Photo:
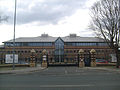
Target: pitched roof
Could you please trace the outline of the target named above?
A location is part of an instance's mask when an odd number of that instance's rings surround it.
[[[25,37],[17,38],[16,37],[15,42],[53,42],[58,38],[56,37],[52,37],[48,36],[50,37]],[[13,42],[13,40],[8,40],[10,41],[4,41],[7,42]]]
[[[63,41],[66,42],[104,42],[104,39],[96,37],[82,37],[78,36],[74,37],[66,36],[67,37],[62,37]]]
[[[54,37],[50,36],[47,34],[42,34],[41,36],[35,37],[26,37],[16,38],[15,42],[54,42],[58,39],[56,38],[60,38],[58,37]],[[64,42],[104,42],[104,39],[95,37],[82,37],[74,35],[71,34],[70,36],[62,37],[60,37]],[[8,40],[10,41],[4,41],[7,42],[13,42],[13,40]]]

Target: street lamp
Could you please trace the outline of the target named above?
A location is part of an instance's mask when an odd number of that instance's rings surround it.
[[[13,71],[15,68],[15,64],[14,66],[15,60],[15,31],[16,27],[15,29],[16,23],[16,6],[17,0],[15,0],[15,5],[14,18],[14,30],[13,43]]]
[[[119,23],[119,29],[118,27],[119,31],[119,36],[120,34],[120,0],[119,1],[119,17],[118,21],[119,19],[118,23],[119,21],[118,25]],[[118,50],[120,51],[120,42],[119,40],[118,46],[119,46]],[[120,36],[119,39],[120,41]]]

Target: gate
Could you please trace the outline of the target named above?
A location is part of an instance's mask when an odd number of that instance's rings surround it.
[[[56,65],[61,66],[66,66],[64,65],[71,66],[78,66],[78,55],[74,56],[75,55],[66,55],[68,56],[64,55],[48,55],[48,65],[51,66],[56,66],[54,65],[58,66]]]
[[[85,66],[88,66],[89,68],[91,61],[91,57],[90,53],[86,54],[85,55],[84,60]]]
[[[64,54],[64,49],[62,48],[57,48],[59,49],[55,49],[54,54],[55,55],[51,54],[53,55],[48,55],[47,61],[48,65],[75,65],[80,67],[87,66],[95,67],[96,65],[96,51],[93,49],[90,50],[92,51],[84,53],[84,50],[80,50],[77,55],[77,53],[68,53]],[[80,52],[81,51],[83,52]]]

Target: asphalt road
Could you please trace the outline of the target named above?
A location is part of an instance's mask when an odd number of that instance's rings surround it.
[[[116,72],[103,70],[85,69],[81,69],[77,67],[49,67],[47,69],[35,72],[23,74],[5,74],[0,75],[0,90],[120,90],[120,73]]]

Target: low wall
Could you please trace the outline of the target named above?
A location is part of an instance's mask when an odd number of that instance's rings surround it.
[[[30,67],[30,65],[28,64],[15,64],[15,67]],[[12,67],[14,65],[12,64],[0,64],[0,67]]]
[[[106,63],[108,64],[102,63],[97,63],[96,66],[116,66],[116,63]]]

